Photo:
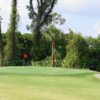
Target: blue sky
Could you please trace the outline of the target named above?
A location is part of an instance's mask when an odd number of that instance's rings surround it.
[[[58,0],[58,4],[55,7],[54,11],[55,11],[61,14],[63,18],[67,19],[66,20],[66,23],[64,25],[60,26],[58,26],[60,29],[66,33],[67,33],[69,28],[71,28],[73,31],[82,33],[85,36],[91,36],[95,37],[99,35],[100,33],[100,0]],[[28,10],[27,12],[26,5],[27,5],[29,0],[18,0],[18,10],[20,15],[19,30],[19,31],[23,32],[27,32],[26,27],[26,25],[30,23],[30,19],[29,21],[27,14],[28,16]],[[11,7],[10,9],[11,1],[12,0],[0,0],[0,5],[1,11],[0,9],[0,14],[3,18],[2,24],[2,28],[3,32],[6,32],[8,28],[10,15]]]

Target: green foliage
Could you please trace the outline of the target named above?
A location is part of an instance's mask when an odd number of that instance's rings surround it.
[[[67,43],[66,36],[65,34],[61,32],[62,33],[57,33],[60,35],[59,38],[56,39],[56,51],[57,53],[56,52],[57,59],[63,60],[65,58],[66,54],[66,47]]]
[[[52,53],[51,52],[52,61],[52,65],[53,67],[56,66],[57,56],[56,52],[57,54],[59,51],[59,60],[61,60],[63,54],[61,53],[64,53],[60,51],[62,50],[61,47],[65,46],[65,44],[64,41],[65,43],[65,40],[63,32],[62,32],[53,25],[50,25],[44,34],[46,38],[48,38],[49,39],[51,43],[51,47]],[[60,43],[62,39],[64,40],[61,44]],[[64,45],[61,45],[63,42],[64,44]],[[59,45],[57,45],[58,43],[59,41]],[[58,52],[57,50],[58,48]],[[64,49],[64,48],[63,47],[63,49]]]
[[[32,53],[32,57],[34,61],[39,61],[44,59],[48,56],[50,56],[51,52],[50,45],[51,45],[49,40],[48,42],[48,38],[47,40],[43,35],[40,40],[40,42],[38,46],[34,43],[33,42]]]
[[[51,24],[55,25],[60,24],[58,25],[63,25],[64,24],[66,20],[63,18],[62,19],[62,15],[55,12],[56,13],[52,13],[50,14],[51,18],[50,20],[52,20],[48,22],[49,26]]]
[[[38,61],[33,61],[31,62],[32,66],[46,66],[51,67],[52,65],[52,58],[50,57],[45,58],[44,60]],[[56,59],[55,67],[62,67],[62,61],[60,59]]]
[[[94,38],[90,37],[89,36],[86,40],[89,46],[89,52],[88,65],[90,69],[100,71],[100,37]]]
[[[32,60],[36,61],[40,61],[45,59],[49,56],[50,58],[51,54],[51,40],[44,36],[42,36],[41,40],[41,44],[39,48],[37,49],[36,50],[35,43],[34,45],[33,40],[33,35],[31,34],[26,33],[22,34],[20,32],[16,32],[16,43],[17,47],[16,49],[17,53],[16,56],[16,60],[13,60],[9,61],[9,64],[8,61],[5,61],[5,65],[14,65],[12,66],[16,65],[20,66],[18,65],[23,65],[23,57],[24,53],[28,54],[28,58],[29,57],[27,61],[25,62],[28,63],[30,65]],[[64,57],[66,53],[66,42],[65,37],[63,33],[61,33],[62,35],[62,37],[56,39],[56,53],[57,51],[56,56],[56,61],[60,60],[61,63],[61,61]],[[3,41],[4,47],[6,46],[7,42],[7,35],[9,34],[3,34]],[[39,53],[36,54],[35,52],[38,52],[39,49]],[[50,64],[51,66],[51,62],[50,60]],[[60,34],[59,32],[58,34]],[[5,56],[6,58],[6,55]]]
[[[32,51],[31,53],[33,45],[32,38],[32,34],[27,34],[29,33],[22,34],[17,32],[16,34],[17,34],[16,38],[17,36],[17,47],[18,55],[22,58],[23,58],[23,54],[26,53],[29,55],[29,59],[33,58],[32,57]]]
[[[51,57],[48,57],[43,60],[39,61],[34,61],[34,60],[31,62],[32,66],[52,66],[51,63]]]
[[[87,60],[86,60],[88,56],[88,46],[84,38],[84,36],[83,38],[80,34],[76,34],[72,32],[74,31],[70,31],[70,32],[67,39],[68,39],[67,52],[67,54],[64,61],[65,64],[64,65],[65,67],[74,68],[85,68],[87,67],[86,63],[87,65]]]

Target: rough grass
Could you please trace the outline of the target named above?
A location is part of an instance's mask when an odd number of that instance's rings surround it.
[[[96,79],[93,75],[98,73],[96,72],[95,72],[87,70],[82,70],[70,69],[60,68],[42,67],[4,67],[0,68],[0,100],[100,100],[100,80]]]

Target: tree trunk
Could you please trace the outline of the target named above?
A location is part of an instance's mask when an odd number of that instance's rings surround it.
[[[34,30],[35,33],[33,35],[33,55],[34,55],[33,59],[36,61],[38,61],[40,57],[41,53],[41,35],[40,28],[37,24],[35,31]]]
[[[35,31],[34,40],[36,41],[34,41],[36,45],[40,45],[39,44],[41,37],[40,27],[37,25]]]
[[[16,35],[15,34],[16,30],[16,26],[17,22],[16,24],[17,12],[17,0],[14,0],[13,3],[13,9],[14,9],[12,13],[13,13],[12,20],[12,29],[13,27],[12,32],[12,44],[13,42],[12,47],[12,58],[16,59]]]
[[[55,47],[56,49],[55,45],[55,41],[53,39],[52,44],[52,66],[55,67],[56,57],[56,50]]]

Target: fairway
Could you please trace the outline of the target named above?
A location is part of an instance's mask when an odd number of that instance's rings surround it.
[[[43,67],[1,67],[0,70],[0,100],[100,100],[100,80],[95,78],[94,75],[98,73],[96,72],[95,72],[87,70],[68,69],[62,68]]]

